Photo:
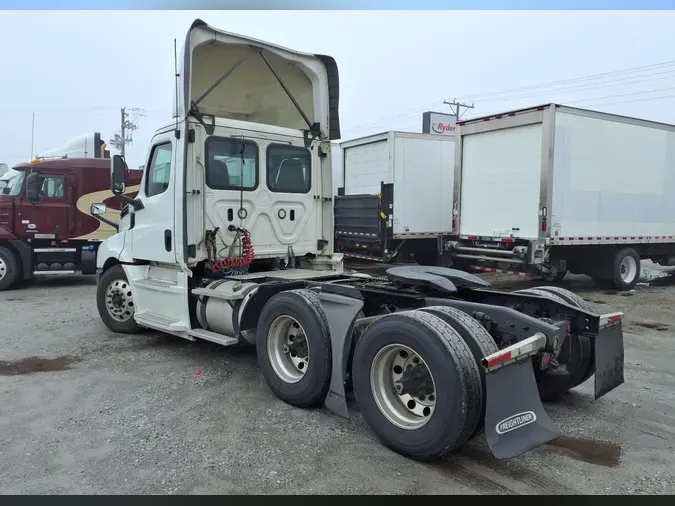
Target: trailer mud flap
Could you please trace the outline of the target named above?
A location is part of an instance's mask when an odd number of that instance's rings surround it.
[[[623,333],[621,320],[623,316],[622,312],[609,315],[603,315],[600,322],[604,323],[594,340],[595,364],[595,399],[597,400],[620,385],[624,383],[624,352]]]
[[[532,337],[484,358],[482,363],[486,370],[486,404],[485,427],[486,440],[494,456],[499,459],[515,457],[533,449],[560,436],[560,430],[549,418],[540,399],[531,358],[546,345],[546,335],[537,334]]]

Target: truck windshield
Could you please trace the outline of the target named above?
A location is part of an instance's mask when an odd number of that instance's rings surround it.
[[[10,173],[6,173],[3,177],[2,181],[0,181],[0,194],[4,195],[13,196],[17,196],[20,194],[25,176],[25,171],[14,171],[10,176]]]

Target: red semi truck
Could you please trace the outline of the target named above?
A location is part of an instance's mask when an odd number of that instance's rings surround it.
[[[38,276],[54,276],[78,273],[96,274],[96,254],[101,241],[116,233],[116,223],[125,211],[125,203],[111,192],[109,154],[99,132],[78,137],[65,145],[29,162],[17,165],[3,175],[3,186],[0,190],[0,291],[12,288],[20,281]],[[127,169],[129,181],[125,194],[136,196],[143,171]],[[106,202],[107,212],[103,222],[90,214],[91,203]]]

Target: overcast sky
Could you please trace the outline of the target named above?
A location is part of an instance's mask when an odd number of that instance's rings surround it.
[[[675,123],[675,12],[433,12],[227,11],[19,12],[3,11],[0,21],[2,83],[0,87],[0,161],[12,165],[27,160],[31,152],[31,114],[35,112],[35,153],[56,147],[81,134],[99,130],[107,141],[119,127],[121,106],[142,108],[146,112],[127,155],[130,166],[142,165],[153,130],[171,121],[174,80],[173,38],[177,38],[180,45],[191,22],[197,17],[214,26],[307,52],[328,54],[336,58],[340,70],[341,98],[340,105],[343,139],[389,130],[421,131],[422,113],[427,110],[448,111],[443,99],[462,98],[476,105],[473,115],[553,102]],[[537,85],[630,68],[666,63],[646,69],[543,87]],[[522,91],[497,96],[491,93],[522,87]]]

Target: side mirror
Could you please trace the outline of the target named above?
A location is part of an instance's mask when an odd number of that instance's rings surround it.
[[[117,194],[124,193],[126,180],[126,163],[124,157],[120,155],[113,155],[111,162],[111,190]]]
[[[103,203],[93,203],[90,208],[90,212],[93,216],[102,215],[106,214],[107,210],[107,205]]]
[[[33,172],[28,174],[26,178],[26,196],[28,200],[32,202],[39,201],[40,181],[39,173]]]

